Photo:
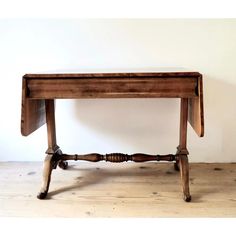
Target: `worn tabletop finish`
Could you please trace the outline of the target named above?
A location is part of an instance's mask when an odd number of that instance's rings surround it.
[[[98,161],[103,160],[117,162],[132,160],[137,162],[156,160],[175,161],[175,168],[180,169],[183,182],[183,187],[184,197],[187,202],[191,200],[188,187],[188,166],[187,157],[188,153],[186,145],[187,133],[187,120],[191,125],[199,137],[203,137],[204,133],[203,95],[202,76],[199,72],[192,72],[177,70],[162,69],[157,71],[141,72],[142,71],[132,72],[94,73],[50,73],[28,74],[23,75],[22,100],[21,133],[25,136],[30,134],[46,123],[48,131],[48,146],[47,155],[44,165],[44,179],[42,188],[38,197],[45,198],[49,187],[50,178],[52,169],[57,167],[57,163],[61,167],[66,168],[66,160],[81,160]],[[103,155],[99,154],[75,155],[67,155],[62,153],[56,142],[56,135],[54,101],[56,99],[88,99],[91,98],[181,98],[180,131],[180,142],[175,155],[154,155],[140,154],[128,155],[120,153],[115,153]]]

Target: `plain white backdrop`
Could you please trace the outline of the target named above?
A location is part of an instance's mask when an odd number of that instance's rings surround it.
[[[82,71],[89,70],[105,72],[111,70],[154,70],[160,66],[183,67],[202,73],[204,77],[205,138],[198,138],[190,126],[188,128],[188,146],[191,162],[235,162],[236,138],[236,125],[235,121],[236,111],[236,67],[235,63],[236,47],[236,20],[232,19],[121,19],[0,19],[0,59],[1,71],[0,104],[1,109],[0,124],[0,161],[42,161],[47,148],[46,127],[41,128],[28,137],[22,137],[20,131],[21,93],[22,76],[26,73],[30,73],[57,70],[73,70]],[[179,101],[175,99],[98,99],[99,100],[58,100],[56,106],[57,137],[58,144],[65,153],[116,152],[132,153],[136,152],[157,153],[161,154],[174,153],[178,142],[179,110]]]
[[[209,0],[200,0],[196,1],[186,0],[144,0],[121,0],[117,1],[103,0],[98,1],[94,0],[80,1],[82,0],[69,0],[65,1],[47,0],[36,1],[26,0],[18,1],[14,0],[1,1],[0,17],[45,17],[50,18],[105,17],[113,17],[124,18],[128,17],[145,18],[149,17],[186,18],[207,18],[205,17],[221,18],[235,17],[235,0],[216,0],[213,2]],[[207,113],[212,115],[210,119],[206,124],[207,131],[205,137],[201,142],[207,142],[205,148],[210,142],[213,146],[209,148],[212,154],[206,155],[214,161],[235,161],[234,150],[235,127],[231,127],[235,112],[234,102],[236,97],[231,93],[235,91],[235,84],[234,79],[225,76],[223,68],[219,74],[219,63],[216,63],[214,69],[218,69],[212,78],[215,85],[206,84],[210,73],[205,76],[205,108],[208,107]],[[141,224],[137,224],[137,219],[133,219],[133,225],[130,220],[124,219],[120,228],[121,222],[116,220],[108,223],[106,218],[103,222],[93,222],[94,227],[86,227],[91,225],[90,221],[80,223],[77,219],[75,223],[81,227],[80,231],[87,235],[91,234],[88,229],[92,230],[97,233],[102,232],[103,235],[110,235],[111,230],[115,227],[117,235],[126,232],[134,232],[140,236],[142,231],[154,233],[158,224],[158,232],[172,235],[172,231],[177,235],[182,235],[183,231],[176,230],[176,227],[169,227],[166,232],[167,225],[174,224],[178,224],[179,228],[183,226],[194,235],[208,231],[217,235],[222,235],[222,232],[226,232],[231,235],[233,231],[234,220],[213,219],[188,219],[182,220],[173,219],[173,222],[168,222],[171,220],[154,219],[154,223],[148,218],[149,225],[145,224],[143,219]],[[2,115],[6,112],[1,112],[0,120],[5,122],[0,127],[0,147],[4,154],[0,156],[0,160],[14,159],[17,160],[27,160],[26,154],[31,160],[42,159],[41,153],[46,144],[45,137],[46,133],[45,128],[37,131],[38,133],[25,139],[20,138],[19,132],[20,104],[20,92],[17,87],[13,92],[17,92],[13,104],[15,104],[15,110],[6,109],[9,115]],[[36,226],[41,226],[34,223],[40,219],[29,223],[29,219],[21,220],[18,224],[19,218],[15,219],[11,218],[11,222],[3,221],[2,228],[2,232],[7,232],[10,236],[12,231],[22,234],[17,225],[25,223],[26,227],[22,227],[24,235],[31,235]],[[1,69],[2,75],[8,75],[8,77],[1,76],[1,84],[0,88],[5,85],[7,79],[17,82],[17,86],[21,87],[19,75],[29,70],[30,58],[21,69],[15,70],[15,75],[9,74],[13,67],[9,70],[3,70],[7,63],[3,64],[6,55],[0,52]],[[230,69],[234,75],[235,71],[233,64],[234,60],[235,48],[232,44],[235,38],[235,23],[233,22],[227,34],[227,38],[232,42],[230,47],[219,40],[220,48],[229,48],[229,58],[222,57],[224,67],[230,62]],[[214,144],[214,140],[211,139],[218,129],[218,134],[216,138],[222,137],[222,126],[231,132],[224,132],[224,142],[230,143],[230,149],[227,145],[224,150],[219,151],[218,142]],[[57,231],[58,227],[51,227],[53,224],[58,225],[58,220],[53,219],[42,223],[46,223],[45,227],[50,233],[50,227],[59,235],[63,235],[63,230]],[[74,231],[74,222],[70,221],[66,222],[62,218],[65,230]],[[0,43],[3,38],[3,28],[6,41],[6,27],[1,22]],[[221,91],[221,84],[227,84],[218,98],[215,93]],[[208,44],[200,50],[201,54],[210,43],[211,45],[211,40],[207,39]],[[192,232],[193,225],[202,225]],[[222,29],[218,28],[218,32],[214,32],[219,37]],[[208,71],[209,60],[208,64],[204,65],[204,71]],[[0,49],[5,48],[5,53],[7,50],[6,45],[0,45]],[[6,102],[0,104],[3,107],[7,107]],[[12,223],[13,220],[16,227],[9,227]],[[213,104],[220,102],[220,108]],[[39,70],[45,70],[44,66],[40,66]],[[16,123],[8,123],[11,118]],[[194,159],[199,160],[196,152]],[[6,126],[8,126],[9,133],[6,132]],[[0,102],[3,97],[0,92]],[[193,153],[192,151],[190,162],[193,158]],[[224,98],[221,103],[219,97]],[[193,143],[197,140],[195,135]],[[49,66],[49,70],[55,69]],[[222,18],[221,23],[226,21]],[[205,156],[201,160],[206,161],[209,159],[204,160]],[[217,53],[219,58],[222,55]],[[8,44],[8,49],[12,46]],[[194,69],[198,66],[194,64]],[[38,235],[40,231],[34,233]],[[223,29],[222,34],[226,32]],[[65,108],[68,109],[68,103]],[[220,141],[222,147],[223,141]],[[211,132],[211,136],[207,135]],[[30,137],[31,141],[27,141]],[[161,145],[157,145],[159,149]],[[201,30],[204,32],[205,28]],[[33,154],[30,152],[34,150]]]

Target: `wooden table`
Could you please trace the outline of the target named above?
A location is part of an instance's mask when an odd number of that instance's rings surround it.
[[[189,122],[199,137],[204,136],[203,97],[202,75],[197,72],[167,71],[139,73],[141,72],[123,73],[68,73],[34,74],[27,74],[23,76],[22,97],[21,122],[21,132],[23,136],[27,136],[46,123],[47,127],[48,144],[47,155],[44,161],[43,176],[42,186],[37,197],[44,200],[48,192],[52,170],[58,166],[61,168],[66,169],[68,165],[67,160],[85,160],[95,162],[103,160],[113,162],[136,161],[134,162],[155,161],[173,161],[175,169],[180,171],[182,182],[184,200],[188,202],[192,200],[189,189],[189,172],[187,142],[187,122]],[[176,154],[160,155],[151,155],[139,153],[131,155],[119,153],[103,154],[94,153],[83,155],[71,155],[63,154],[56,141],[55,109],[54,107],[55,99],[83,99],[95,98],[181,98],[180,115],[179,143]]]

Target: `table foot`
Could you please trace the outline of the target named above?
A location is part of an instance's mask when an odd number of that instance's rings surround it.
[[[182,183],[183,197],[186,202],[190,202],[191,201],[191,197],[189,187],[189,169],[188,156],[186,155],[179,155],[179,164],[181,179]]]
[[[58,165],[61,169],[65,169],[64,170],[68,168],[68,162],[66,161],[60,161],[59,160]]]
[[[38,192],[37,198],[40,199],[45,199],[47,195],[47,192],[40,192],[39,194]]]
[[[45,158],[44,162],[43,171],[43,178],[41,188],[37,196],[38,199],[42,199],[46,198],[48,191],[50,183],[52,170],[53,169],[55,164],[53,158],[54,155],[52,154],[48,154]]]
[[[183,199],[185,200],[183,201],[190,202],[191,202],[191,195],[187,196],[184,195]]]

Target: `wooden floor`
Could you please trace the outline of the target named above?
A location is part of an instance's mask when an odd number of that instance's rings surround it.
[[[68,170],[62,170],[58,168],[53,171],[51,184],[48,199],[42,200],[37,200],[36,195],[40,186],[41,179],[42,163],[36,162],[0,162],[0,216],[35,217],[236,217],[236,164],[190,164],[190,188],[192,196],[192,203],[187,203],[182,200],[182,196],[179,173],[173,170],[173,163],[164,164],[158,163],[111,163],[101,162],[97,163],[81,162],[70,162]]]

